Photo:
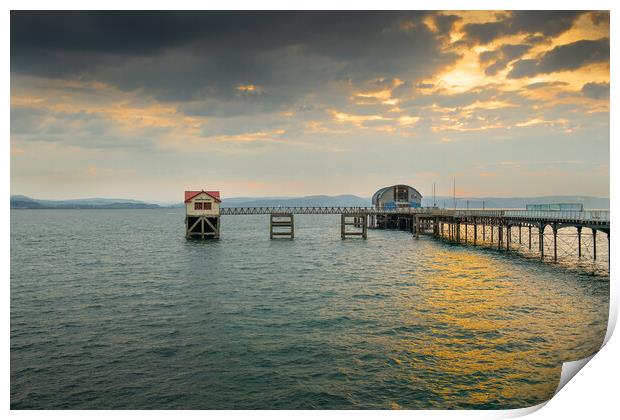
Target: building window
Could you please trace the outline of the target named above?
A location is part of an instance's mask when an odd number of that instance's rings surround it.
[[[408,193],[408,189],[405,187],[395,187],[394,192],[395,201],[400,202],[405,202],[409,201]]]
[[[195,210],[202,210],[203,208],[203,203],[199,202],[195,202]]]
[[[212,203],[210,202],[205,202],[204,205],[204,210],[211,210],[212,208]]]

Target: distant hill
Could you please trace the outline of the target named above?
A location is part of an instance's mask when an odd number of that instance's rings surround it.
[[[46,200],[36,199],[21,195],[11,195],[10,200],[10,207],[13,209],[147,209],[160,208],[161,206],[136,200],[124,199],[91,198],[87,199],[61,200]]]
[[[184,208],[184,203],[178,203],[170,205],[162,205],[135,200],[125,199],[117,199],[97,198],[66,200],[40,200],[21,195],[11,195],[10,200],[11,208],[16,209],[147,209],[170,208]],[[362,207],[371,206],[371,199],[352,195],[329,196],[325,195],[314,195],[302,197],[247,197],[225,198],[222,202],[222,207],[262,207],[341,206]],[[471,208],[507,208],[524,209],[527,204],[560,203],[582,203],[585,209],[609,209],[609,198],[603,198],[580,196],[542,196],[538,197],[479,197],[457,198],[456,207],[460,209]],[[435,201],[436,205],[441,208],[453,208],[453,197],[438,196]],[[432,197],[423,197],[422,206],[433,206],[433,201]]]

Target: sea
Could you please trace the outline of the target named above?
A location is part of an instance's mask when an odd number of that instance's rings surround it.
[[[422,235],[417,241],[408,231],[370,230],[367,239],[341,239],[339,215],[295,215],[295,239],[269,240],[269,215],[222,216],[220,240],[186,240],[183,209],[126,210],[11,210],[10,255],[10,404],[12,409],[496,409],[528,407],[551,399],[558,385],[562,363],[587,357],[599,350],[606,332],[609,304],[609,274],[594,263],[555,264],[515,252],[507,253],[488,247],[456,245]]]

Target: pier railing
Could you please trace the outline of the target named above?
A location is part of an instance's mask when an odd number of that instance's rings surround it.
[[[418,208],[377,209],[373,207],[353,206],[324,206],[292,207],[266,206],[264,207],[221,207],[221,215],[253,215],[277,213],[306,214],[354,214],[358,213],[375,214],[392,214],[459,217],[480,217],[524,219],[537,220],[546,220],[592,222],[610,222],[610,210],[569,211],[537,210],[502,209],[473,209],[469,210],[459,209]]]
[[[221,215],[252,215],[278,213],[301,214],[343,214],[368,213],[376,209],[369,207],[357,207],[335,206],[286,207],[282,206],[271,206],[267,207],[221,207]]]

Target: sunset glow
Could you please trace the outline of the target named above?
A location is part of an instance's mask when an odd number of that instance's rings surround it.
[[[609,12],[554,12],[446,11],[398,13],[334,13],[330,20],[318,14],[297,16],[294,32],[287,23],[294,17],[286,13],[264,14],[243,31],[261,36],[226,37],[207,22],[224,19],[231,28],[247,21],[230,12],[210,17],[208,11],[197,29],[177,38],[162,33],[159,41],[122,42],[96,38],[115,22],[101,18],[88,29],[64,22],[62,12],[51,13],[49,27],[35,27],[28,14],[13,13],[11,41],[11,192],[41,197],[122,196],[145,199],[174,199],[183,188],[231,186],[224,195],[371,194],[378,186],[404,182],[418,186],[424,196],[435,181],[439,192],[449,192],[456,173],[463,187],[475,195],[609,195]],[[530,182],[532,150],[539,160],[548,161],[549,173],[563,173]],[[83,174],[97,175],[98,183],[86,184]],[[134,39],[131,28],[125,28],[118,38]],[[209,170],[202,172],[200,161],[209,156]],[[518,166],[497,166],[503,160],[519,162]],[[40,43],[26,33],[39,30]],[[288,181],[296,184],[297,191],[285,190]],[[580,162],[569,166],[557,165],[558,161]],[[84,38],[93,43],[77,44],[72,40]],[[431,172],[438,175],[430,181],[422,175]],[[374,181],[360,185],[360,176]],[[365,25],[351,23],[363,17]]]

